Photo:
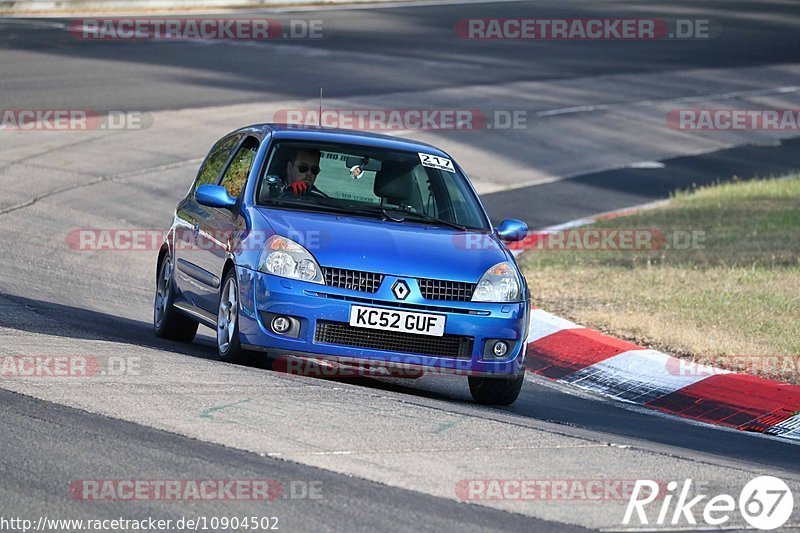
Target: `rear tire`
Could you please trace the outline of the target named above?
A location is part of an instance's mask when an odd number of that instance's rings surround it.
[[[198,323],[178,311],[173,305],[175,295],[172,272],[173,274],[172,262],[169,254],[165,254],[158,269],[158,276],[156,282],[156,292],[154,302],[154,330],[157,337],[185,342],[191,342],[195,337],[198,327]]]
[[[524,379],[524,367],[518,375],[510,378],[482,377],[475,377],[471,376],[468,378],[470,391],[473,398],[477,403],[487,405],[496,405],[507,406],[513,404],[519,396]]]

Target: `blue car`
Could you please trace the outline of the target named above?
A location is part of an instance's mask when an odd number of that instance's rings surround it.
[[[353,131],[264,124],[239,129],[218,141],[206,157],[189,192],[177,206],[174,219],[158,255],[153,327],[158,337],[191,342],[200,323],[215,330],[220,359],[240,363],[260,352],[272,360],[289,356],[307,360],[334,360],[338,363],[466,374],[473,399],[482,404],[509,405],[517,399],[523,382],[530,299],[527,284],[505,242],[520,240],[528,233],[525,223],[509,219],[494,228],[464,172],[448,154],[430,145],[405,139]]]

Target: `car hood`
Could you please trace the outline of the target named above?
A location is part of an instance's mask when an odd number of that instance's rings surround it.
[[[276,209],[260,208],[258,210],[277,234],[295,241],[306,247],[323,267],[334,267],[400,276],[433,278],[476,283],[488,268],[497,263],[510,259],[504,247],[495,235],[477,232],[465,232],[445,227],[406,222],[399,223],[364,217]]]

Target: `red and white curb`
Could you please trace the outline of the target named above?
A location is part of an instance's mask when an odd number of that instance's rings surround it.
[[[707,366],[698,366],[655,350],[645,349],[634,344],[611,337],[561,318],[540,309],[533,309],[527,343],[526,367],[534,373],[615,399],[698,421],[792,439],[800,440],[800,387],[749,375],[735,373]]]

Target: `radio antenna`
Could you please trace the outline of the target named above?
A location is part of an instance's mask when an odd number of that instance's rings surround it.
[[[321,127],[322,104],[323,93],[323,89],[324,88],[320,87],[319,107],[318,122],[318,127]]]

